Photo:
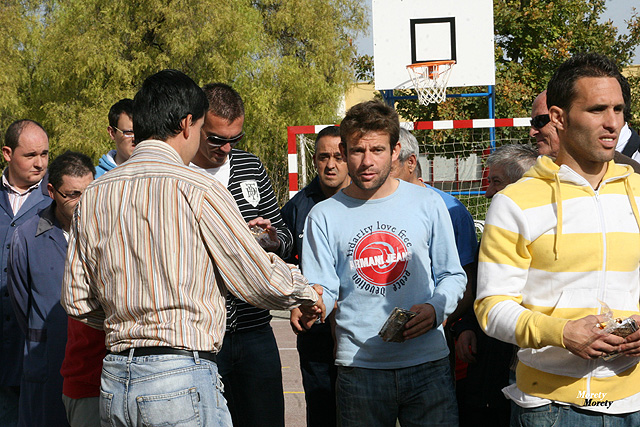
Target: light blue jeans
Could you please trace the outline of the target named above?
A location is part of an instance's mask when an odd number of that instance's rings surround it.
[[[401,369],[370,369],[338,366],[337,390],[338,412],[342,427],[395,427],[397,419],[402,427],[434,426],[451,427],[458,427],[458,411],[448,357],[439,360]]]
[[[523,408],[516,405],[515,412],[512,412],[511,423],[511,427],[636,427],[640,426],[640,412],[616,415],[612,415],[579,409],[572,406],[551,404],[535,408]]]
[[[199,426],[211,426],[232,427],[231,418],[223,394],[223,388],[216,364],[200,358],[195,351],[193,356],[171,355],[158,355],[137,357],[109,354],[104,358],[101,380],[100,415],[103,427],[171,426],[178,425],[182,427]]]

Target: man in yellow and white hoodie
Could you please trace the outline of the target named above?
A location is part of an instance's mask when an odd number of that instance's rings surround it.
[[[614,319],[632,317],[640,323],[639,299],[640,295],[640,178],[630,167],[616,164],[612,161],[623,120],[624,102],[620,85],[621,76],[616,65],[606,57],[596,54],[580,54],[561,64],[549,83],[546,95],[550,118],[559,133],[560,146],[556,160],[542,155],[523,178],[494,196],[487,216],[479,257],[478,290],[475,308],[480,324],[488,335],[520,346],[516,383],[502,390],[518,406],[512,415],[512,426],[580,426],[603,425],[640,426],[640,330],[624,338],[603,332],[597,325],[604,320],[602,302],[612,310]],[[602,357],[619,351],[623,355],[613,359]]]

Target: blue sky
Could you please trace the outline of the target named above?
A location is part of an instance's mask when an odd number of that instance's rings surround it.
[[[626,33],[626,26],[624,22],[631,14],[633,6],[635,6],[637,10],[640,10],[640,3],[636,0],[607,0],[606,3],[607,9],[602,18],[605,20],[611,19],[616,27],[617,26],[622,33]],[[356,42],[360,54],[366,54],[373,55],[373,39],[371,33],[371,24],[370,26],[370,34],[360,37]],[[632,63],[635,64],[640,65],[640,46],[635,51],[635,57]],[[363,0],[368,6],[370,12],[371,9],[371,0]]]

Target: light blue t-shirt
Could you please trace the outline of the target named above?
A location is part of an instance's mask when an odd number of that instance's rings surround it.
[[[364,200],[352,198],[340,191],[333,197],[316,205],[308,215],[303,242],[302,271],[311,283],[321,284],[324,289],[323,298],[329,312],[337,300],[336,323],[337,349],[336,361],[337,365],[381,369],[394,369],[412,366],[446,357],[448,350],[441,323],[455,308],[465,289],[466,277],[458,258],[451,220],[441,197],[431,189],[401,182],[393,194],[382,199]],[[377,334],[394,307],[410,309],[414,304],[430,303],[435,308],[438,328],[403,343],[384,342]]]

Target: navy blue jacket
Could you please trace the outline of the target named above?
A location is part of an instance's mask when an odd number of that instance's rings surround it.
[[[64,357],[67,338],[67,316],[60,304],[60,297],[68,244],[54,214],[55,202],[22,225],[14,232],[9,258],[8,286],[19,328],[26,337],[19,409],[19,425],[31,427],[44,426],[63,426],[68,425],[64,408],[61,398],[63,380],[60,370]]]
[[[309,211],[318,203],[327,199],[320,186],[317,175],[312,181],[285,204],[281,211],[282,218],[294,237],[294,243],[290,257],[284,261],[298,265],[300,264],[304,228]],[[330,367],[326,371],[321,370],[311,375],[322,375],[326,372],[330,375],[335,375],[333,368],[334,364],[333,349],[334,345],[329,318],[325,323],[313,325],[306,333],[297,335],[297,346],[301,359],[305,361],[323,363]],[[316,369],[322,369],[316,365]]]
[[[24,342],[23,336],[20,331],[12,307],[7,284],[7,269],[9,253],[12,237],[17,227],[36,215],[40,211],[51,204],[47,189],[48,178],[46,174],[38,188],[31,193],[17,214],[13,214],[5,186],[0,183],[0,296],[2,300],[0,308],[0,386],[19,386],[21,377]]]
[[[285,204],[281,211],[281,215],[283,220],[293,235],[294,243],[291,253],[291,255],[284,261],[298,265],[300,264],[300,256],[302,248],[303,233],[308,213],[316,204],[326,199],[326,195],[322,192],[317,175],[312,181]]]

